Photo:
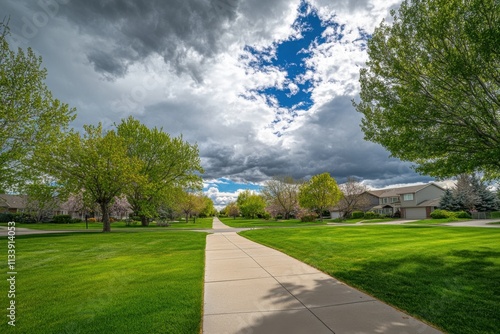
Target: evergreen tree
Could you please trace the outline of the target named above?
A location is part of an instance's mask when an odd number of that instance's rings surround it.
[[[443,210],[454,211],[459,211],[460,208],[455,197],[454,197],[453,193],[450,189],[446,189],[445,192],[440,201],[439,208]]]
[[[478,201],[475,209],[480,212],[497,211],[499,202],[498,199],[492,191],[488,190],[487,184],[478,177],[473,174],[472,179],[472,185],[478,197]]]

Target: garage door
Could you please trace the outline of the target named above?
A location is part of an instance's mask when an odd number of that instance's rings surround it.
[[[408,208],[404,211],[406,211],[406,219],[425,219],[426,217],[426,209],[424,208]]]

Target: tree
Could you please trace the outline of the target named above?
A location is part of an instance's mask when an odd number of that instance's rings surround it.
[[[231,202],[226,206],[225,211],[228,216],[233,218],[234,220],[238,215],[239,217],[240,212],[238,207],[236,203],[235,202]]]
[[[128,201],[126,196],[122,195],[115,197],[112,204],[110,208],[110,215],[112,215],[121,219],[122,219],[127,216],[127,215],[131,209],[131,207]]]
[[[204,202],[203,207],[199,214],[200,217],[210,217],[215,215],[217,211],[216,210],[212,199],[205,195],[203,195],[203,200]]]
[[[113,131],[104,132],[100,123],[97,127],[88,125],[84,126],[85,133],[81,135],[75,132],[71,132],[62,138],[54,145],[49,145],[38,151],[37,159],[40,163],[38,167],[46,173],[55,177],[58,181],[61,193],[66,194],[84,192],[91,202],[99,205],[102,214],[103,226],[103,232],[110,232],[111,228],[109,217],[110,208],[115,198],[126,192],[131,184],[142,182],[140,174],[141,163],[137,159],[128,156],[126,142]]]
[[[272,179],[267,181],[262,189],[262,193],[269,207],[279,208],[280,213],[283,215],[284,219],[289,219],[298,206],[298,195],[299,183],[289,176],[277,176]]]
[[[323,173],[312,177],[311,179],[300,186],[299,195],[299,203],[302,207],[314,210],[320,214],[320,219],[323,220],[322,215],[323,211],[336,205],[342,197],[342,193],[334,178],[331,177],[329,173]]]
[[[488,184],[474,173],[471,177],[471,182],[476,194],[478,198],[478,201],[475,207],[476,210],[480,212],[487,212],[496,211],[499,207],[499,202],[494,193],[488,189]]]
[[[340,185],[339,187],[342,193],[342,196],[340,200],[336,205],[339,211],[342,212],[344,217],[348,217],[355,210],[367,211],[365,209],[370,206],[370,202],[366,194],[368,188],[363,184],[353,177],[348,177],[346,182]]]
[[[261,196],[257,194],[252,193],[251,191],[247,189],[239,194],[237,200],[237,204],[239,209],[241,213],[244,217],[253,218],[259,215],[262,215],[265,211],[266,204],[265,199]]]
[[[20,48],[16,52],[11,50],[7,41],[9,33],[7,23],[0,21],[0,189],[6,189],[24,183],[25,174],[32,174],[33,169],[28,167],[29,159],[40,143],[45,144],[55,142],[66,129],[69,122],[75,118],[74,109],[70,109],[67,105],[54,98],[44,82],[47,75],[47,70],[41,67],[42,59],[36,56],[31,47],[24,51]]]
[[[446,190],[440,202],[440,208],[445,210],[456,211],[464,210],[469,212],[474,211],[485,212],[498,210],[499,202],[494,193],[488,189],[487,183],[475,174],[462,174],[457,177],[457,181],[455,187],[451,190]]]
[[[453,193],[450,189],[446,189],[443,195],[440,200],[439,207],[440,209],[450,211],[460,211],[460,206],[457,202],[456,198],[454,197]]]
[[[33,182],[25,185],[24,188],[26,192],[26,213],[30,215],[36,223],[41,222],[53,216],[54,212],[59,207],[59,201],[57,197],[57,187],[48,182],[44,182],[44,180],[37,180]]]
[[[135,182],[126,194],[135,214],[141,217],[142,226],[147,226],[150,218],[155,216],[170,191],[175,188],[198,188],[202,182],[199,173],[203,173],[197,145],[192,145],[184,141],[182,137],[172,138],[160,128],[149,128],[131,116],[117,125],[117,134],[126,141],[128,155],[132,158],[136,158],[142,162],[140,173],[143,177],[141,182]]]
[[[359,104],[354,103],[357,110],[363,114],[362,127],[366,139],[382,144],[396,157],[419,164],[418,171],[435,176],[445,177],[482,170],[489,178],[500,177],[500,83],[500,2],[496,0],[404,0],[397,14],[392,10],[393,24],[389,25],[384,22],[377,28],[368,44],[369,61],[360,73],[361,92]]]
[[[190,192],[184,190],[178,197],[177,202],[177,206],[179,211],[185,215],[186,223],[188,223],[190,216],[198,214],[204,208],[205,204],[204,196],[203,195]]]

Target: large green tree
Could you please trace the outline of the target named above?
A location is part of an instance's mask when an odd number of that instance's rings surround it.
[[[127,146],[125,140],[116,134],[114,130],[104,132],[100,123],[98,126],[84,126],[85,131],[83,135],[74,131],[61,138],[53,145],[48,145],[42,150],[37,151],[39,164],[39,168],[48,174],[53,176],[57,179],[61,194],[77,194],[83,192],[90,202],[99,205],[103,220],[103,232],[110,232],[111,228],[109,217],[110,208],[115,198],[126,192],[133,183],[142,183],[142,178],[139,172],[142,165],[138,159],[127,154]]]
[[[161,129],[148,127],[131,117],[117,125],[117,134],[126,141],[128,155],[141,161],[141,168],[142,182],[136,182],[126,191],[127,198],[135,214],[141,216],[142,226],[147,226],[150,218],[157,215],[159,208],[163,206],[174,188],[199,188],[201,184],[201,178],[199,174],[203,172],[197,146],[184,141],[182,137],[172,137]]]
[[[251,218],[255,218],[256,216],[264,214],[266,206],[266,202],[264,198],[260,195],[253,193],[249,190],[245,190],[239,194],[237,200],[237,204],[241,214],[245,217]]]
[[[300,186],[298,200],[299,198],[299,203],[302,207],[317,211],[319,213],[322,221],[322,213],[326,210],[335,206],[342,198],[342,192],[334,178],[331,177],[329,173],[325,173],[313,176],[310,180],[304,183]]]
[[[11,50],[7,40],[9,34],[8,25],[0,21],[0,190],[13,187],[23,182],[24,177],[31,175],[34,170],[26,167],[27,163],[33,152],[40,143],[48,144],[57,140],[61,132],[65,130],[68,124],[74,117],[74,109],[70,109],[67,105],[54,98],[44,82],[47,75],[46,69],[41,67],[42,59],[36,55],[30,47],[25,51],[20,48],[16,51]]]
[[[376,29],[368,43],[369,60],[360,74],[361,101],[354,107],[363,114],[362,127],[366,139],[382,144],[397,158],[418,163],[417,170],[435,176],[445,177],[478,170],[485,172],[490,178],[500,177],[500,2],[495,0],[408,0],[402,3],[398,12],[392,11],[393,24],[383,23]]]

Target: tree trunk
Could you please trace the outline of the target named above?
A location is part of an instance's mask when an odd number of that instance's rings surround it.
[[[143,227],[145,227],[149,226],[149,222],[146,216],[145,215],[141,215],[141,223]]]
[[[99,206],[101,206],[103,225],[103,232],[111,232],[111,225],[109,217],[108,207],[106,203],[105,205],[104,203]]]
[[[189,215],[190,214],[186,213],[186,223],[190,222],[189,221],[188,218],[189,220]]]

